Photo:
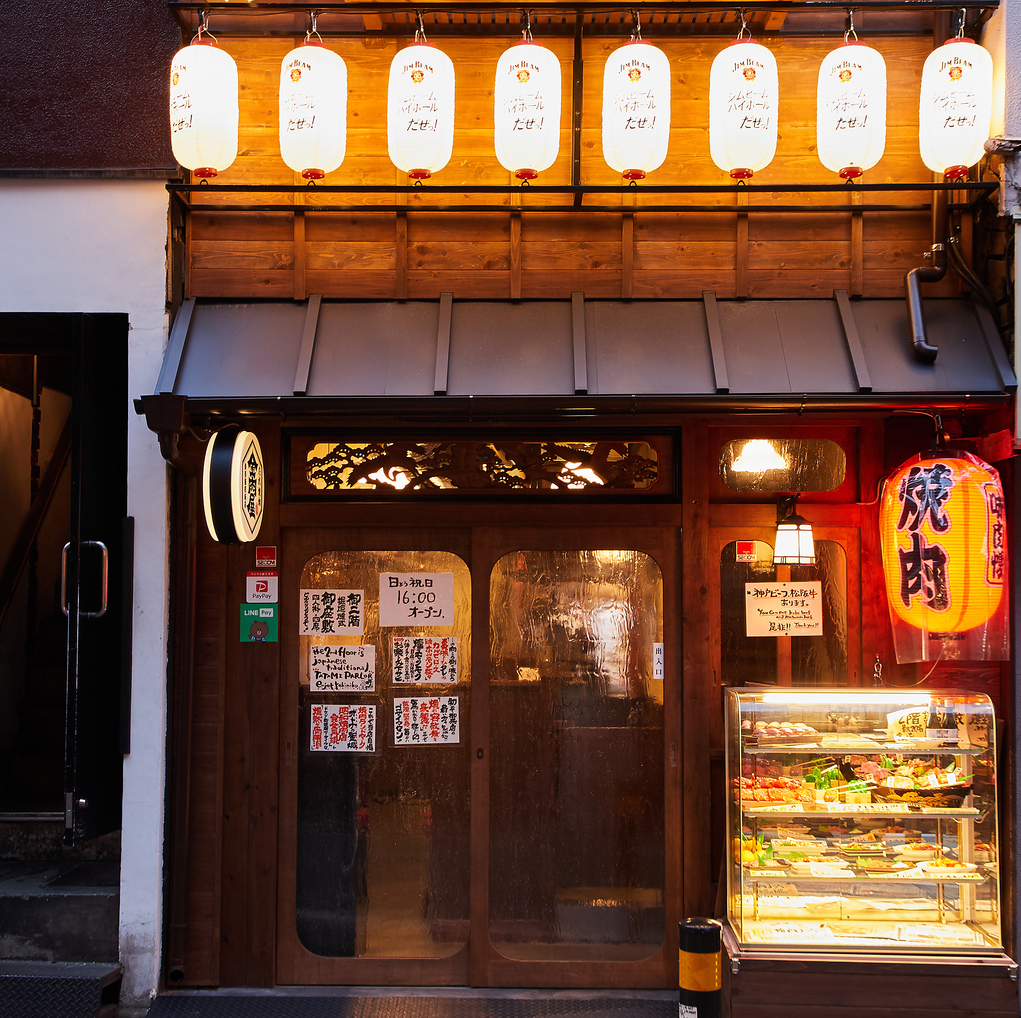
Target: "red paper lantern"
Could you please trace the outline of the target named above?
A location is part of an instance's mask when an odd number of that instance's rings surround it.
[[[980,647],[954,647],[966,641],[960,635],[984,626],[998,631],[1003,621],[1007,564],[1004,495],[997,470],[969,453],[956,452],[935,456],[919,456],[902,464],[886,482],[879,520],[886,587],[899,660],[930,660],[926,645],[929,640],[940,644],[942,656],[969,659],[1000,659],[1001,637],[979,638]],[[922,633],[920,656],[902,656],[902,628],[906,626]]]

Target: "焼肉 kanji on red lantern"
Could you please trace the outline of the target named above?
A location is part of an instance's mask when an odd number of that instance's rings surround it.
[[[919,456],[901,465],[886,482],[879,519],[885,580],[898,663],[942,659],[971,660],[999,660],[1007,658],[1006,531],[1004,496],[997,470],[969,453],[955,452],[932,456]]]

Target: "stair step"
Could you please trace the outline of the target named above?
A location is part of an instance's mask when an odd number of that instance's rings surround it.
[[[120,965],[101,963],[74,963],[0,960],[0,1018],[113,1018],[118,1002],[121,979]]]

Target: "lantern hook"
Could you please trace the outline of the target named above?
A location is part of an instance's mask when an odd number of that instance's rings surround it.
[[[532,42],[532,35],[530,17],[530,12],[526,9],[521,10],[522,24],[522,37],[523,41]]]
[[[746,12],[744,9],[739,9],[737,13],[740,19],[740,26],[737,38],[741,39],[746,37],[751,38],[751,32],[748,26]]]
[[[874,666],[873,677],[873,687],[881,687],[883,684],[882,676],[883,666],[878,652],[877,652]]]
[[[422,12],[420,11],[416,11],[417,26],[415,33],[415,43],[423,43],[423,44],[427,42]]]
[[[196,34],[192,41],[195,42],[201,42],[203,33],[213,39],[208,27],[208,11],[204,9],[199,11],[199,23]]]
[[[959,25],[958,24],[957,38],[963,38],[964,36],[967,14],[967,9],[963,7],[958,10],[960,10]]]
[[[317,21],[319,12],[315,10],[309,10],[309,26],[305,38],[305,42],[308,43],[314,34],[322,43],[322,39],[317,28]]]
[[[844,34],[844,41],[846,45],[852,37],[856,43],[858,39],[854,24],[854,12],[853,8],[848,8],[847,13],[847,28]]]
[[[631,41],[636,42],[642,42],[641,29],[640,12],[636,9],[632,9],[631,13],[632,19],[632,28]]]

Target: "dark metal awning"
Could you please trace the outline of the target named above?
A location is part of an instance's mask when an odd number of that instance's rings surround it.
[[[173,404],[192,416],[261,412],[289,416],[399,413],[424,419],[469,420],[481,412],[507,417],[592,411],[620,412],[830,409],[856,411],[910,405],[938,408],[1002,406],[1016,388],[1015,376],[991,317],[983,307],[964,299],[929,300],[925,304],[929,341],[940,348],[934,364],[915,359],[906,305],[899,299],[850,300],[842,290],[831,299],[717,301],[712,293],[688,301],[594,301],[576,293],[570,301],[471,301],[444,295],[435,301],[369,302],[328,301],[235,303],[186,301],[175,320],[156,393],[139,401],[155,431],[156,406]]]

